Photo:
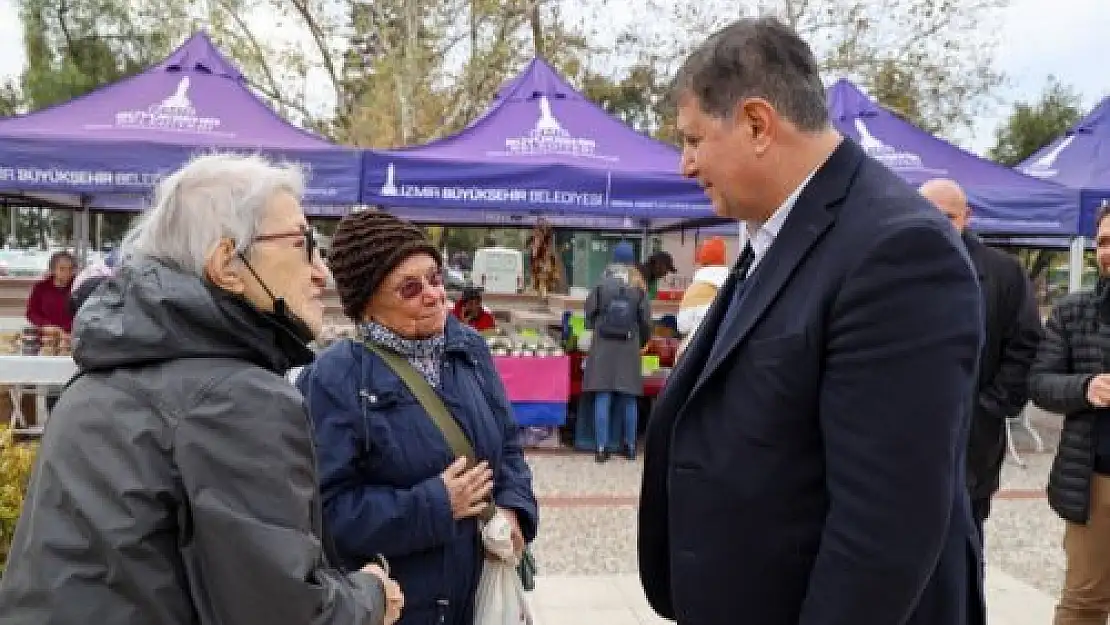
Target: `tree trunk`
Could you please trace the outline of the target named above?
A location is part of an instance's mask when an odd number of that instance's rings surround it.
[[[402,70],[395,75],[395,82],[398,93],[401,138],[403,145],[410,145],[414,134],[415,124],[413,105],[413,86],[416,81],[419,32],[419,2],[405,1],[403,12],[403,57],[401,66]]]
[[[543,30],[540,11],[540,0],[535,0],[531,3],[530,18],[529,16],[533,39],[535,56],[539,58],[545,58]]]

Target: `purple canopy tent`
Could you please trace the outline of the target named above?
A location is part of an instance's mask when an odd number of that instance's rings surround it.
[[[616,219],[614,225],[624,224],[624,217],[645,224],[712,216],[711,208],[702,188],[678,174],[679,154],[673,147],[636,132],[579,94],[543,60],[533,59],[522,73],[503,87],[488,111],[456,135],[415,147],[364,153],[362,203],[403,208],[406,216],[424,221],[418,209],[434,209],[434,220],[443,221],[447,210],[459,215],[453,222],[484,223],[490,213],[504,213],[535,217],[541,214],[557,224],[562,216],[590,215]]]
[[[1097,105],[1092,112],[1070,129],[1061,137],[1043,147],[1018,166],[1018,170],[1030,176],[1064,185],[1079,192],[1080,210],[1078,234],[1085,236],[1094,236],[1094,216],[1103,202],[1110,201],[1110,98],[1105,98]]]
[[[967,152],[920,129],[874,102],[851,82],[841,78],[828,89],[828,105],[832,122],[840,132],[858,142],[865,151],[911,184],[920,184],[930,179],[941,177],[953,179],[963,186],[973,207],[971,226],[975,231],[985,234],[1025,235],[1075,235],[1079,221],[1079,198],[1077,193],[1063,186],[1030,177]]]
[[[241,72],[218,52],[204,33],[195,34],[160,64],[140,74],[102,88],[68,102],[22,116],[0,119],[0,192],[80,196],[85,207],[135,209],[161,176],[179,167],[194,154],[212,149],[263,154],[274,159],[299,162],[309,174],[305,202],[310,205],[348,205],[357,203],[361,157],[357,150],[338,146],[282,120],[250,91]]]

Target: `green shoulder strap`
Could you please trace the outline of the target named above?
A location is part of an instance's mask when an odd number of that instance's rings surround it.
[[[474,450],[465,434],[451,415],[443,401],[431,386],[406,358],[390,350],[382,348],[366,340],[364,345],[379,357],[405,383],[445,438],[450,448],[456,457],[467,457],[471,466],[477,462]],[[534,576],[536,572],[536,563],[528,545],[526,545],[521,563],[517,568],[525,590],[530,591],[535,587]],[[489,521],[496,513],[496,506],[490,501],[480,517],[483,521]]]
[[[370,342],[365,342],[366,347],[380,357],[386,364],[406,385],[445,438],[453,454],[457,457],[466,457],[470,464],[476,463],[475,453],[467,437],[450,413],[443,401],[431,386],[407,359],[393,351],[382,348]]]

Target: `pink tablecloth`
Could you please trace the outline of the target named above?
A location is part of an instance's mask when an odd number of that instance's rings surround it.
[[[512,357],[494,356],[494,362],[507,391],[510,402],[564,402],[568,401],[570,383],[569,376],[569,358],[565,356],[559,357]]]

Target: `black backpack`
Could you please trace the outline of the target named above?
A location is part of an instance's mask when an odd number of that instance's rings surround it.
[[[634,296],[636,291],[625,285],[621,285],[617,293],[609,302],[603,311],[599,322],[596,327],[597,334],[603,338],[619,340],[630,340],[638,325],[638,303]]]

